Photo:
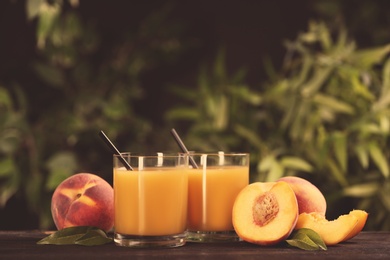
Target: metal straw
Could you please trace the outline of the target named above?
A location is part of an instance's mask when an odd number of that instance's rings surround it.
[[[111,141],[106,135],[103,131],[100,131],[99,135],[107,145],[113,153],[119,156],[119,160],[120,160],[127,170],[131,170],[132,171],[133,169],[129,163],[128,163],[126,159],[124,159],[122,155],[119,151]]]
[[[174,128],[172,128],[171,131],[171,133],[179,146],[183,153],[185,153],[189,154],[189,152],[181,139]],[[191,165],[195,168],[198,168],[197,164],[191,156],[189,156],[189,160]]]

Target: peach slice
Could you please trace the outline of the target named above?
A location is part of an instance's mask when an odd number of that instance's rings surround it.
[[[357,217],[358,218],[358,222],[354,228],[343,240],[344,241],[346,241],[354,237],[361,232],[364,227],[368,217],[368,213],[366,211],[362,210],[353,210],[348,214],[351,214]]]
[[[266,183],[256,182],[245,187],[238,195],[233,206],[232,222],[236,232],[241,239],[248,242],[261,245],[271,245],[276,244],[286,239],[292,232],[297,221],[298,215],[298,204],[294,193],[291,187],[286,182]]]
[[[283,181],[288,183],[294,191],[298,202],[299,214],[306,213],[317,212],[325,216],[327,205],[326,200],[324,196],[320,190],[313,184],[307,180],[296,176],[287,176],[279,179],[278,181]]]
[[[343,241],[354,229],[358,222],[358,218],[354,214],[340,215],[337,219],[330,221],[325,218],[322,214],[315,212],[310,213],[303,213],[299,214],[298,220],[296,224],[295,229],[308,228],[313,230],[318,233],[326,245],[334,245],[339,243]]]

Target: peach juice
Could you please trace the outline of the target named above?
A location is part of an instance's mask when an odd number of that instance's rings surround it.
[[[188,173],[188,222],[189,240],[196,241],[207,241],[211,242],[220,238],[224,240],[230,240],[226,237],[229,232],[233,234],[232,237],[236,238],[232,221],[232,208],[237,195],[249,182],[249,154],[232,155],[228,154],[221,155],[213,154],[191,155],[198,164],[197,168],[190,169]]]
[[[157,168],[153,168],[142,171],[114,170],[114,197],[115,217],[115,230],[122,234],[127,234],[147,236],[151,236],[168,235],[181,233],[186,229],[187,191],[187,174],[183,172],[183,169],[175,168],[161,170]]]
[[[184,245],[185,241],[187,214],[188,174],[182,157],[162,155],[156,156],[125,156],[126,161],[127,159],[134,170],[124,168],[114,154],[114,174],[113,178],[114,196],[114,209],[115,213],[114,222],[114,239],[117,245],[140,247],[146,247],[159,246],[172,247]]]

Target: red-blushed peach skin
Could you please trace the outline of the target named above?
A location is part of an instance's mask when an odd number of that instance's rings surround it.
[[[352,214],[342,215],[337,218],[337,219],[330,221],[320,214],[315,212],[310,213],[301,213],[298,218],[297,224],[294,229],[307,228],[314,230],[321,237],[325,244],[329,246],[337,244],[345,240],[344,239],[348,236],[358,223],[358,218]]]
[[[298,217],[298,206],[294,192],[288,184],[284,182],[274,183],[264,183],[256,182],[245,187],[237,196],[233,208],[233,215],[232,219],[235,230],[239,237],[245,241],[252,243],[266,246],[276,244],[284,240],[290,235],[294,228]]]
[[[327,205],[325,197],[322,193],[317,187],[307,180],[296,176],[287,176],[279,179],[278,181],[283,181],[288,183],[294,191],[297,199],[299,210],[299,214],[303,213],[307,213],[316,212],[324,216],[325,216],[326,212]]]
[[[106,231],[112,230],[114,223],[114,194],[112,186],[99,176],[89,173],[80,173],[71,176],[62,182],[56,189],[53,194],[51,204],[51,209],[53,220],[58,230],[68,227],[77,226],[94,226]]]
[[[363,229],[366,223],[368,217],[368,213],[366,211],[362,210],[353,210],[348,214],[351,214],[357,217],[358,218],[358,222],[354,228],[343,240],[344,241],[346,241],[354,237],[360,233]]]

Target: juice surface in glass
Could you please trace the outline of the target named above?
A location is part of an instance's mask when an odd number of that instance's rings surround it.
[[[173,167],[169,168],[146,168],[141,171],[131,171],[114,168],[114,189],[115,211],[115,232],[122,234],[146,236],[156,236],[178,234],[186,231],[187,211],[187,200],[188,178],[187,172],[180,167]]]
[[[188,179],[189,183],[188,194],[188,230],[205,231],[222,231],[233,230],[232,219],[232,210],[235,198],[238,194],[249,182],[249,166],[208,166],[205,174],[202,168],[189,170]]]

